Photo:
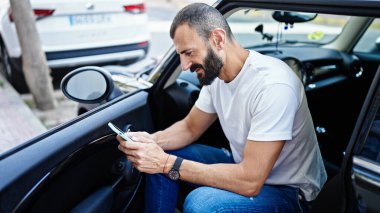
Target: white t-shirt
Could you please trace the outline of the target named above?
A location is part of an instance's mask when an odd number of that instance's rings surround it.
[[[303,85],[294,72],[282,61],[272,57],[266,56],[251,50],[249,56],[245,62],[241,71],[231,82],[226,83],[218,78],[210,85],[202,88],[195,106],[206,113],[217,113],[221,125],[226,136],[229,141],[235,162],[240,163],[243,157],[243,151],[248,140],[261,141],[273,141],[284,140],[285,144],[265,184],[284,185],[299,187],[308,201],[315,199],[325,182],[327,177],[317,141],[311,116],[308,107]]]

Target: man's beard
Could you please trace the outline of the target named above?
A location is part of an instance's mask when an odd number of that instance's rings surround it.
[[[190,68],[191,72],[194,72],[196,69],[201,68],[205,71],[203,76],[199,75],[198,76],[199,81],[202,86],[206,85],[210,85],[220,74],[222,68],[224,64],[221,58],[209,47],[208,46],[207,55],[203,61],[204,66],[200,64],[193,64]]]

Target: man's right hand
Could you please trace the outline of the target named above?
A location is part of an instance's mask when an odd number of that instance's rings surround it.
[[[127,135],[134,141],[144,143],[157,143],[157,136],[154,134],[150,134],[146,132],[142,132],[142,131],[140,132],[128,132]]]
[[[144,131],[140,131],[138,132],[127,132],[128,137],[130,137],[133,141],[143,143],[155,143],[159,145],[160,147],[164,149],[164,145],[166,144],[167,140],[160,140],[158,134],[159,134],[163,131],[159,131],[152,134],[149,133]]]

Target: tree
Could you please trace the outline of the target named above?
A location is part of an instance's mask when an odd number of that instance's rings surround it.
[[[35,22],[35,18],[29,0],[10,0],[13,19],[15,23],[22,54],[22,67],[25,78],[30,91],[32,94],[35,102],[38,109],[43,110],[47,110],[55,108],[57,104],[53,94],[53,87],[50,75],[50,70],[47,64],[46,57],[41,45]]]

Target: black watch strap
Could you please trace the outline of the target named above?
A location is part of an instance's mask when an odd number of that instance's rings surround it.
[[[172,168],[172,170],[180,171],[179,170],[179,169],[183,161],[183,159],[179,157],[177,157]]]

